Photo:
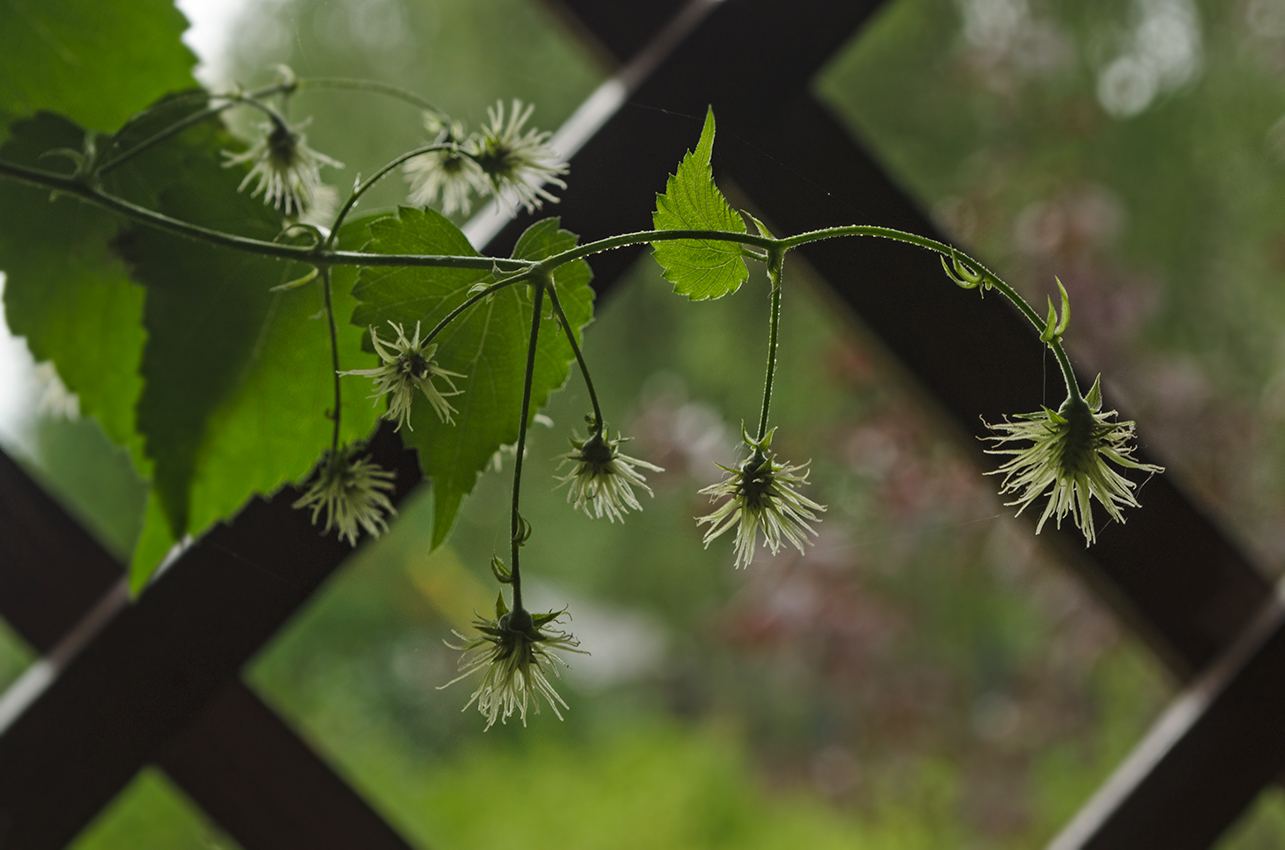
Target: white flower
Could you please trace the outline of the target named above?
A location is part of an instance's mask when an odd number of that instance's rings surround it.
[[[426,122],[431,132],[436,132],[435,144],[449,144],[457,147],[422,154],[407,161],[403,167],[405,178],[410,184],[409,202],[417,206],[428,206],[434,204],[440,192],[443,213],[448,216],[458,210],[467,216],[471,209],[471,193],[487,194],[491,189],[482,168],[465,152],[466,135],[462,125],[457,122],[445,126],[434,116],[426,116]]]
[[[286,216],[298,216],[317,203],[323,184],[320,175],[321,165],[343,168],[343,164],[310,149],[303,134],[298,132],[307,122],[294,128],[274,122],[268,122],[261,126],[263,134],[248,150],[240,154],[224,153],[227,158],[223,167],[230,167],[249,162],[254,163],[237,190],[242,190],[257,177],[258,183],[252,193],[255,198],[262,193],[266,203],[278,209]]]
[[[413,429],[409,421],[416,388],[422,392],[443,422],[451,423],[455,409],[446,401],[447,397],[461,394],[451,379],[466,376],[442,368],[431,359],[437,347],[434,343],[421,351],[420,336],[420,323],[417,322],[413,339],[406,338],[402,325],[389,321],[390,326],[397,332],[397,340],[391,343],[381,340],[374,327],[370,327],[372,343],[384,365],[375,368],[343,371],[340,375],[355,375],[372,378],[375,382],[375,393],[369,397],[377,400],[386,394],[389,398],[389,408],[384,418],[398,422],[397,431],[404,425]],[[433,382],[434,377],[441,377],[449,390],[443,393]]]
[[[32,371],[32,377],[37,387],[38,398],[37,409],[43,415],[75,421],[79,418],[80,411],[78,394],[71,392],[61,379],[53,362],[45,361],[36,365]]]
[[[479,617],[474,624],[481,634],[471,639],[454,632],[463,643],[459,645],[447,643],[450,648],[465,652],[458,663],[461,675],[439,688],[445,688],[480,671],[484,671],[483,680],[462,710],[466,710],[476,702],[479,710],[487,719],[487,730],[499,719],[503,723],[517,711],[525,727],[528,705],[539,715],[541,696],[561,721],[562,715],[558,707],[570,708],[551,685],[549,674],[561,678],[556,665],[568,666],[552,649],[582,653],[575,638],[560,630],[549,628],[565,611],[534,615],[521,609],[509,613],[501,597],[497,599],[495,621]]]
[[[502,101],[487,111],[491,123],[469,140],[469,153],[488,179],[495,194],[511,206],[521,205],[531,212],[543,205],[544,201],[557,202],[557,198],[543,187],[546,183],[564,189],[567,184],[558,176],[567,173],[567,166],[549,144],[550,132],[531,129],[524,134],[522,128],[535,107],[514,100],[506,122],[505,109]]]
[[[711,525],[704,538],[704,546],[736,526],[736,568],[747,566],[753,559],[758,530],[762,530],[765,544],[775,556],[782,548],[784,539],[804,553],[804,543],[810,543],[805,534],[818,534],[809,524],[820,521],[816,513],[826,511],[825,507],[798,493],[793,486],[806,483],[810,461],[799,466],[777,463],[769,449],[774,429],[760,441],[755,441],[743,432],[743,439],[751,450],[750,457],[738,468],[720,467],[728,473],[724,480],[698,491],[714,499],[729,497],[710,514],[698,519],[698,523]]]
[[[1019,506],[1018,515],[1042,494],[1050,497],[1037,525],[1037,534],[1051,515],[1059,528],[1062,518],[1069,512],[1084,535],[1088,547],[1096,538],[1091,499],[1096,498],[1114,521],[1124,522],[1121,507],[1139,507],[1133,491],[1136,485],[1122,476],[1107,463],[1155,474],[1164,471],[1162,466],[1137,462],[1133,456],[1134,421],[1113,422],[1116,411],[1101,412],[1100,375],[1086,399],[1068,398],[1056,413],[1046,408],[1037,413],[1017,415],[1016,420],[987,426],[998,435],[987,438],[1000,446],[1015,441],[1031,441],[1027,447],[987,449],[987,453],[1014,456],[991,474],[1005,475],[1000,492],[1019,494],[1009,506]]]
[[[336,454],[329,454],[320,467],[316,479],[303,496],[292,504],[295,509],[312,507],[312,524],[317,525],[319,514],[324,510],[326,517],[323,535],[337,527],[339,536],[355,547],[360,527],[374,538],[387,531],[386,516],[398,513],[386,494],[393,491],[394,471],[384,469],[370,461],[369,457],[357,458],[358,447],[353,446]]]
[[[619,436],[614,440],[604,439],[601,429],[594,431],[587,440],[569,439],[575,450],[563,456],[563,465],[569,462],[575,464],[570,473],[557,479],[563,484],[569,485],[567,501],[590,517],[606,517],[613,522],[631,509],[641,511],[641,506],[632,489],[635,485],[652,494],[637,466],[655,472],[663,472],[662,468],[641,460],[621,454],[618,450],[619,443],[626,441]]]

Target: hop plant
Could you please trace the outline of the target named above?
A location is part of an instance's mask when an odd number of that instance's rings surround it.
[[[336,527],[340,538],[355,547],[360,528],[375,538],[388,530],[386,517],[398,513],[388,497],[394,488],[395,471],[383,469],[367,457],[359,457],[360,447],[351,446],[344,450],[328,454],[321,464],[314,481],[300,498],[293,503],[295,509],[312,508],[312,524],[317,525],[321,513],[325,513],[324,535]]]
[[[467,215],[472,207],[471,193],[486,194],[491,190],[483,169],[466,153],[465,144],[469,141],[464,126],[458,122],[443,122],[436,116],[429,115],[424,119],[429,132],[436,135],[434,144],[449,145],[443,149],[422,154],[407,161],[403,168],[404,177],[410,184],[409,202],[418,206],[434,205],[440,195],[443,214],[450,215],[457,211]]]
[[[762,531],[764,543],[775,556],[787,540],[802,553],[809,534],[817,535],[811,524],[819,521],[818,512],[824,512],[827,508],[800,494],[794,487],[807,482],[809,463],[794,465],[778,463],[770,449],[774,428],[760,440],[753,440],[742,428],[743,440],[750,450],[750,456],[737,468],[720,466],[727,474],[723,480],[700,491],[715,500],[726,497],[725,501],[711,513],[698,519],[698,523],[711,525],[704,537],[704,546],[736,527],[736,568],[746,567],[753,559],[758,532]]]
[[[612,523],[630,510],[641,510],[641,505],[633,491],[636,486],[652,494],[639,468],[661,473],[663,469],[650,463],[622,454],[618,447],[626,439],[619,436],[612,441],[603,437],[604,428],[593,427],[591,435],[585,440],[570,438],[573,451],[563,456],[563,466],[569,463],[574,465],[569,473],[559,478],[560,486],[568,486],[567,501],[590,517],[607,517]]]
[[[476,703],[479,711],[487,719],[486,728],[493,726],[497,719],[504,722],[516,712],[526,726],[528,706],[538,715],[542,697],[558,718],[563,719],[559,706],[564,709],[570,708],[553,687],[549,677],[560,678],[557,666],[569,666],[553,650],[560,650],[588,654],[578,649],[579,642],[569,634],[552,627],[566,610],[533,615],[522,608],[509,612],[502,595],[497,597],[495,619],[477,618],[473,623],[480,634],[472,638],[453,632],[463,643],[446,645],[464,653],[459,662],[460,676],[438,688],[445,688],[478,672],[484,673],[482,680],[463,710]]]
[[[1134,421],[1115,422],[1116,411],[1101,411],[1100,375],[1085,399],[1072,395],[1056,412],[1045,408],[1038,413],[1024,414],[994,425],[986,424],[996,435],[987,438],[1000,447],[1016,442],[1030,442],[1026,447],[987,449],[987,453],[1012,457],[991,474],[1004,474],[1000,492],[1018,494],[1015,500],[1005,504],[1018,507],[1018,515],[1042,495],[1050,497],[1037,525],[1037,534],[1051,516],[1059,527],[1068,512],[1085,537],[1086,547],[1097,540],[1091,500],[1095,499],[1103,505],[1111,519],[1124,523],[1122,507],[1139,507],[1134,492],[1136,485],[1117,472],[1111,465],[1151,473],[1163,473],[1163,467],[1138,461],[1133,457]]]
[[[343,164],[308,147],[304,135],[299,131],[307,122],[292,128],[283,123],[272,121],[261,125],[262,134],[249,149],[240,154],[225,153],[224,168],[247,163],[254,163],[238,188],[242,192],[253,180],[258,182],[251,194],[253,198],[263,194],[265,202],[281,211],[284,215],[296,217],[313,207],[324,194],[325,186],[320,175],[322,165],[343,169]]]
[[[469,140],[469,151],[474,161],[485,175],[497,197],[515,207],[521,204],[529,213],[541,207],[545,201],[557,203],[558,198],[545,188],[546,184],[565,189],[566,183],[559,177],[567,172],[567,166],[549,143],[551,132],[533,129],[522,131],[533,110],[533,105],[524,106],[520,100],[514,100],[507,116],[503,102],[499,101],[494,108],[488,108],[489,124]]]
[[[397,431],[404,425],[412,429],[410,417],[416,389],[422,392],[443,422],[450,423],[455,410],[446,399],[462,392],[455,387],[452,378],[464,378],[462,374],[444,369],[432,359],[436,351],[436,345],[421,346],[419,322],[412,338],[406,336],[402,325],[389,321],[390,326],[397,332],[397,339],[392,342],[382,341],[373,325],[369,328],[372,344],[384,364],[374,368],[342,371],[340,375],[354,375],[373,378],[376,390],[371,397],[377,401],[386,394],[389,398],[389,406],[385,418],[398,423]],[[448,389],[444,392],[434,384],[434,378],[441,378]]]

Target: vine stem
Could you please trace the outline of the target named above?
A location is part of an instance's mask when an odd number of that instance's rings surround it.
[[[402,88],[381,82],[346,78],[302,78],[297,81],[297,89],[314,88],[339,89],[365,91],[381,94],[405,101],[442,119],[450,118],[445,112],[418,94]]]
[[[340,435],[342,396],[341,395],[340,366],[338,348],[337,327],[333,305],[330,268],[323,268],[320,272],[323,284],[323,300],[328,323],[334,390],[333,427],[331,453],[332,459],[337,458]]]
[[[468,297],[465,301],[449,312],[424,338],[421,343],[421,350],[427,347],[429,343],[457,317],[475,304],[506,287],[529,280],[527,276],[519,276],[494,283]]]
[[[598,399],[587,364],[577,343],[573,329],[561,305],[556,292],[556,286],[551,281],[548,287],[548,293],[555,313],[567,336],[568,341],[582,373],[592,405],[596,428],[598,433],[602,433],[605,426]]]
[[[100,166],[94,172],[100,177],[163,141],[238,104],[246,104],[264,111],[276,125],[285,126],[282,116],[259,99],[289,88],[287,84],[278,83],[243,94],[234,93],[224,94],[206,94],[207,100],[224,100],[228,102],[207,108],[191,115],[162,130]],[[119,138],[119,131],[114,138]]]
[[[456,146],[449,144],[430,144],[413,150],[398,156],[382,167],[373,175],[355,188],[337,215],[331,228],[331,232],[325,243],[327,247],[333,247],[338,237],[338,233],[346,216],[356,204],[361,196],[367,191],[379,180],[397,166],[419,155],[447,149],[455,149]]]
[[[497,270],[503,273],[534,273],[547,278],[555,268],[577,259],[635,244],[677,240],[738,243],[767,251],[792,249],[812,242],[851,236],[880,237],[920,247],[955,261],[963,261],[983,279],[986,287],[998,290],[1042,333],[1047,328],[1044,320],[1020,294],[977,260],[938,240],[891,228],[871,225],[852,225],[827,228],[780,239],[733,231],[687,230],[643,231],[609,237],[558,253],[538,262],[477,256],[386,254],[331,250],[323,247],[289,246],[223,233],[176,219],[107,194],[74,176],[61,175],[0,160],[0,176],[70,195],[156,228],[231,249],[320,266],[440,267]],[[1070,397],[1083,399],[1061,339],[1055,338],[1047,344],[1054,350]]]
[[[771,284],[770,328],[764,394],[760,420],[756,439],[761,443],[767,434],[771,397],[772,393],[778,343],[779,320],[781,305],[781,285],[785,249],[773,249],[769,254],[768,273]]]
[[[511,523],[511,570],[513,593],[513,609],[515,613],[523,610],[519,558],[521,522],[520,503],[521,476],[526,435],[530,412],[530,405],[540,323],[545,289],[552,284],[548,277],[532,281],[534,287],[532,324],[527,358],[513,480]]]
[[[309,263],[318,266],[434,267],[490,270],[497,268],[503,272],[524,272],[537,266],[534,261],[478,256],[398,254],[386,254],[333,250],[316,247],[292,246],[225,233],[183,221],[137,205],[99,190],[71,176],[51,173],[0,160],[0,175],[27,184],[69,195],[170,233],[239,251],[280,259]]]

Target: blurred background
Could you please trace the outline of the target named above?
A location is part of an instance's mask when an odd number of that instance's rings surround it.
[[[411,841],[441,850],[516,844],[533,848],[1027,848],[1047,842],[1137,741],[1173,693],[1163,669],[1041,546],[897,377],[880,350],[795,268],[786,298],[774,418],[782,457],[812,461],[812,497],[830,507],[806,559],[791,550],[733,571],[730,540],[704,547],[693,517],[710,509],[698,491],[734,460],[741,422],[757,416],[766,328],[767,282],[757,275],[735,297],[694,306],[674,296],[648,258],[600,307],[585,347],[611,425],[634,438],[626,452],[663,466],[643,511],[614,526],[573,513],[552,477],[589,405],[577,372],[545,411],[553,425],[534,429],[523,505],[536,530],[525,559],[535,607],[569,607],[584,649],[558,688],[572,706],[565,723],[546,713],[483,733],[467,681],[443,691],[458,658],[442,641],[494,603],[489,557],[506,549],[509,456],[481,480],[446,547],[428,552],[428,499],[411,499],[391,534],[362,549],[252,666],[250,682]],[[893,0],[816,81],[817,90],[941,226],[1040,304],[1058,274],[1073,297],[1069,348],[1085,373],[1099,372],[1138,426],[1147,451],[1274,576],[1285,545],[1285,0]],[[302,76],[357,76],[408,86],[475,127],[498,98],[536,103],[533,124],[554,130],[610,72],[546,8],[529,0],[209,0],[183,3],[208,86],[263,83],[284,62]],[[0,439],[120,555],[128,555],[140,525],[146,485],[17,339],[0,340]],[[425,139],[418,113],[393,101],[345,92],[303,92],[292,103],[292,118],[312,115],[308,144],[349,164],[333,181],[341,186]],[[235,847],[158,773],[144,773],[76,843],[77,850]],[[1240,850],[1285,844],[1285,808],[1273,791],[1219,845]],[[0,624],[0,687],[31,663],[30,652]],[[406,186],[392,176],[364,208],[397,204]],[[703,116],[648,110],[656,120],[690,124],[694,143]],[[867,221],[860,198],[849,198],[853,222]],[[1051,361],[1048,405],[1061,401]]]

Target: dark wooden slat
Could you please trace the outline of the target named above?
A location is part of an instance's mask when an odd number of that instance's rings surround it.
[[[1229,652],[1186,687],[1141,743],[1050,846],[1050,850],[1106,850],[1153,847],[1169,850],[1196,850],[1212,846],[1266,785],[1276,779],[1285,761],[1285,651],[1285,605],[1275,593]]]
[[[317,755],[255,693],[238,682],[226,687],[206,709],[176,734],[158,756],[157,763],[201,808],[246,850],[410,850],[410,845]]]
[[[541,0],[541,5],[560,18],[562,22],[608,62],[620,63],[636,55],[669,21],[673,19],[690,0],[650,0],[644,3],[623,4],[618,2],[607,3],[582,0]]]
[[[404,843],[376,843],[382,832],[391,833],[358,797],[335,786],[338,778],[314,757],[309,765],[302,745],[236,751],[237,741],[212,740],[203,745],[228,749],[198,757],[189,734],[200,736],[199,727],[226,728],[226,717],[205,716],[194,733],[184,731],[221,693],[248,718],[254,710],[237,694],[239,669],[352,551],[332,534],[322,538],[303,512],[290,508],[298,493],[287,487],[269,501],[255,500],[228,524],[216,527],[167,571],[137,603],[120,611],[0,735],[0,847],[42,850],[63,847],[124,787],[142,766],[166,753],[180,772],[199,763],[241,769],[272,752],[294,760],[275,765],[288,776],[310,776],[313,787],[329,787],[331,800],[347,800],[348,807],[314,814],[322,824],[333,818],[367,824],[373,847],[405,847]],[[386,427],[371,446],[380,463],[398,469],[398,499],[419,480],[418,463]],[[238,799],[240,775],[205,778],[201,792],[218,787],[219,818],[239,812],[263,813],[271,801]],[[295,817],[309,805],[288,786],[265,783],[287,816]],[[264,826],[222,821],[229,833],[254,837]],[[258,729],[274,725],[260,713]],[[262,845],[264,850],[305,844]],[[343,836],[349,827],[337,826],[334,834]]]
[[[12,458],[0,451],[0,616],[32,647],[43,654],[53,648],[123,575],[123,570],[99,543],[72,517],[25,473]]]

